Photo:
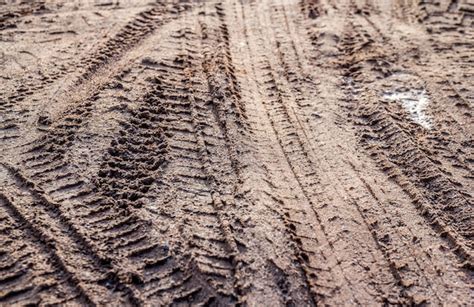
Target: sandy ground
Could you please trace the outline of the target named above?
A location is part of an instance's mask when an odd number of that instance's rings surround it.
[[[472,0],[437,1],[304,0],[144,1],[55,1],[0,1],[0,305],[55,304],[81,305],[338,306],[424,305],[469,306],[474,301],[473,242],[474,133],[472,106],[474,99],[474,4]]]

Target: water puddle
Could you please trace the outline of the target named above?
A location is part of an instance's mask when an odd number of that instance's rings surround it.
[[[432,129],[432,120],[425,112],[426,109],[429,103],[429,98],[425,90],[409,89],[407,90],[400,90],[389,92],[387,92],[382,96],[386,99],[400,102],[407,111],[409,115],[412,120],[426,129]]]

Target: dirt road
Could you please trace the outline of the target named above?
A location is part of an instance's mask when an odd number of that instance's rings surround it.
[[[470,0],[448,1],[293,0],[157,1],[54,1],[0,4],[0,304],[145,305],[277,306],[352,305],[425,305],[467,306],[473,303],[473,190],[474,147],[472,109],[474,98],[474,2]]]

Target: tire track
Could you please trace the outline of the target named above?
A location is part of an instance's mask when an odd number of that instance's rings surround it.
[[[291,115],[287,109],[286,113],[288,118],[290,118],[294,115],[294,123],[295,127],[296,127],[300,128],[298,129],[295,128],[295,131],[298,130],[302,131],[303,135],[299,136],[300,140],[298,142],[303,145],[300,146],[302,146],[302,151],[306,151],[308,153],[307,155],[309,159],[308,160],[309,163],[306,168],[309,169],[313,168],[309,165],[314,164],[319,165],[320,170],[324,173],[330,172],[330,168],[325,169],[327,170],[322,169],[326,166],[322,166],[327,162],[323,160],[320,160],[316,163],[312,161],[311,157],[313,151],[311,143],[308,139],[307,131],[306,133],[305,131],[307,130],[302,123],[304,121],[298,118],[298,114],[294,110],[299,107],[298,104],[294,105],[293,105],[292,110],[293,115]],[[346,191],[341,187],[337,187],[334,192],[328,191],[325,192],[330,195],[333,193],[336,198],[339,197],[342,201],[342,203],[345,203],[344,199],[346,199],[348,195],[347,191]],[[359,214],[362,220],[360,225],[365,225],[369,230],[370,228],[365,221],[366,217],[361,213],[357,203],[353,201],[351,201],[352,204]],[[379,257],[383,255],[379,255],[377,251],[376,252],[377,246],[377,241],[375,241],[375,246],[373,247],[365,247],[368,252],[370,256],[368,257]],[[300,177],[299,178],[300,182],[303,188],[307,183],[308,178],[302,177],[296,172],[298,172],[298,168],[296,168],[297,163],[290,160],[290,164],[291,162],[296,170],[296,171],[295,175]],[[283,49],[280,49],[280,61],[284,61],[284,57],[287,57],[286,56],[283,52],[282,54]],[[325,180],[327,180],[324,176],[317,181],[318,182],[322,185]],[[290,91],[292,90],[292,83],[290,80],[289,84],[284,86],[289,88]],[[296,93],[300,92],[303,90],[301,88],[298,88],[294,89]],[[287,101],[295,101],[298,99],[296,98],[291,98]],[[374,279],[375,276],[369,271],[369,276],[372,275],[371,279]],[[313,169],[312,173],[315,174],[320,172],[314,169]],[[307,196],[309,200],[310,198],[311,197],[315,197],[308,193]],[[299,161],[303,160],[301,159],[303,158],[299,159],[294,158],[294,160]],[[329,221],[334,221],[334,219],[330,217]],[[354,214],[348,214],[347,213],[344,215],[349,215],[354,216]],[[385,292],[380,289],[378,289],[379,292]],[[317,202],[322,202],[323,200],[321,199]],[[289,91],[289,95],[294,95],[290,92]],[[320,209],[319,212],[324,212],[324,211]],[[336,220],[335,218],[336,222],[338,218],[336,214]],[[298,67],[297,65],[293,65],[291,66]],[[359,277],[362,273],[358,273]],[[287,16],[282,16],[283,19]],[[383,262],[379,260],[374,260],[374,261],[378,261]],[[381,285],[385,282],[380,282]],[[291,145],[291,142],[284,142],[286,143],[290,143]],[[363,266],[365,265],[361,263],[362,267]],[[363,231],[359,232],[363,234]],[[367,258],[367,256],[366,256],[362,258]],[[349,282],[348,279],[346,282],[350,283]],[[336,210],[338,210],[337,207],[336,205]],[[277,122],[282,120],[277,120]],[[356,213],[355,213],[356,216],[358,214]],[[296,56],[297,58],[297,54],[296,52]],[[272,116],[271,114],[270,112],[270,116]],[[294,150],[293,153],[291,154],[294,154]],[[298,133],[295,134],[298,135]],[[285,23],[280,23],[283,24]],[[345,196],[340,196],[343,195]],[[388,298],[383,298],[386,299]]]
[[[0,285],[0,304],[153,305],[256,305],[299,306],[334,305],[466,305],[472,295],[471,163],[469,41],[472,36],[470,7],[463,2],[395,3],[359,0],[241,1],[209,2],[154,2],[136,16],[137,2],[125,6],[136,11],[120,14],[119,5],[105,4],[112,20],[125,15],[124,26],[80,58],[60,60],[49,72],[52,78],[33,78],[16,89],[19,95],[0,101],[0,137],[5,154],[0,163]],[[400,101],[390,100],[391,94],[416,88],[426,94],[430,106],[423,109],[431,124],[423,128]],[[54,31],[64,16],[59,16],[72,6],[65,4],[45,16]],[[81,39],[65,32],[53,34],[80,44]],[[41,17],[29,16],[32,21],[25,29],[37,26]],[[23,82],[5,79],[8,90]],[[40,100],[52,92],[56,93],[52,100]]]
[[[318,239],[305,236],[300,233],[300,229],[311,229],[311,232],[315,232],[314,226],[306,222],[300,221],[298,219],[299,214],[287,207],[288,205],[284,200],[265,191],[265,196],[269,198],[269,202],[275,205],[283,205],[282,209],[286,211],[284,215],[280,213],[276,213],[277,216],[284,221],[287,235],[289,238],[292,245],[297,251],[294,256],[298,264],[296,266],[302,277],[305,287],[311,287],[310,278],[314,278],[315,276],[311,269],[320,271],[315,267],[309,269],[306,263],[308,260],[308,254],[313,254],[311,241],[318,241]],[[256,48],[250,45],[251,42],[250,35],[255,35],[248,30],[253,27],[246,27],[249,19],[246,14],[245,5],[244,7],[241,1],[239,10],[241,15],[241,20],[239,20],[243,25],[243,30],[247,48],[249,54]],[[309,293],[310,297],[306,298],[306,303],[315,304],[315,300],[324,295],[327,290],[316,292],[313,290]],[[274,192],[272,188],[276,186],[271,178],[271,174],[268,169],[264,170],[266,185],[270,185],[270,191]],[[254,76],[254,82],[260,78],[256,74],[261,68],[253,62],[248,64],[250,66],[247,70],[251,70]],[[254,118],[251,122],[256,124],[264,122],[269,120],[267,113],[263,114],[264,118],[258,119]],[[262,101],[261,95],[262,94],[259,89],[255,89],[259,94],[254,93],[252,98],[256,101]],[[283,296],[285,292],[289,292],[289,289],[280,287]],[[292,296],[288,302],[292,302],[296,297],[295,292]],[[258,114],[260,111],[257,107],[254,112]],[[280,268],[280,275],[284,275]],[[303,243],[302,239],[309,242]],[[254,134],[258,133],[258,130],[254,132]],[[325,263],[324,255],[321,255],[324,260]],[[326,278],[324,281],[329,282]],[[253,5],[251,9],[255,9]],[[250,55],[248,59],[252,58]],[[274,168],[272,172],[276,171]],[[272,126],[269,122],[268,125]]]
[[[78,75],[81,71],[94,57],[94,52],[97,53],[96,46],[90,42],[85,43],[81,41],[81,32],[77,29],[73,27],[74,31],[79,37],[77,42],[73,41],[70,45],[65,45],[60,43],[54,48],[54,52],[50,57],[56,60],[45,63],[44,57],[36,56],[35,50],[19,50],[18,55],[28,55],[34,58],[38,63],[37,69],[31,69],[29,65],[23,68],[28,72],[18,80],[13,80],[16,84],[12,86],[7,83],[4,89],[4,97],[3,106],[12,113],[11,118],[20,117],[26,117],[33,105],[38,105],[42,99],[51,101],[64,84],[58,86],[57,81],[61,80],[64,83],[68,83]],[[22,24],[18,32],[22,35],[16,40],[23,45],[28,38],[29,28],[33,26],[30,22]],[[39,124],[44,124],[48,122],[48,118],[42,119],[46,114],[39,114],[37,119]],[[45,12],[49,12],[52,16],[56,11],[51,7],[45,9]],[[11,80],[11,76],[7,74],[1,77]],[[68,58],[68,49],[75,49]],[[119,30],[117,36],[127,32],[123,30]],[[48,33],[48,28],[40,32]],[[41,19],[50,20],[46,16]],[[143,14],[146,16],[148,11],[144,11]],[[35,25],[42,27],[41,23]],[[65,57],[64,61],[59,61]]]
[[[432,289],[426,293],[425,288],[430,285],[430,280],[438,279],[437,275],[426,273],[431,271],[430,266],[420,265],[416,258],[412,258],[412,264],[406,265],[402,268],[397,264],[399,258],[410,259],[413,252],[419,253],[406,248],[398,250],[386,248],[394,244],[401,244],[400,246],[407,246],[402,241],[406,241],[400,233],[390,234],[390,242],[388,245],[384,242],[387,237],[381,234],[392,228],[396,229],[396,223],[388,227],[384,230],[379,228],[383,222],[388,221],[395,218],[381,211],[375,215],[367,214],[371,208],[366,206],[371,201],[361,196],[357,191],[363,190],[365,194],[369,194],[370,188],[365,184],[356,185],[353,179],[356,174],[351,174],[340,172],[334,177],[341,178],[341,180],[335,180],[344,186],[343,193],[351,197],[354,205],[358,208],[360,215],[367,221],[366,224],[373,236],[378,248],[382,251],[394,276],[403,287],[405,293],[402,295],[408,295],[411,301],[420,303],[429,297],[435,296],[434,301],[441,301],[441,297],[446,297],[446,293],[450,293],[450,289],[442,294],[438,295],[437,291],[446,291],[439,289]],[[351,168],[347,165],[336,166],[333,162],[332,168],[323,169],[322,173],[337,172],[341,170],[348,170]],[[342,148],[327,148],[324,152],[340,152]],[[316,146],[322,148],[327,147],[326,142],[322,142]],[[445,283],[446,287],[450,287],[449,283],[439,280],[438,285]],[[280,53],[280,58],[283,64],[285,53]],[[300,93],[302,89],[296,88],[294,93]],[[310,128],[303,128],[303,130],[310,131],[315,130]],[[448,272],[450,266],[442,268]],[[286,45],[277,43],[278,48]],[[311,121],[303,119],[299,123]],[[375,203],[373,209],[381,205]],[[380,215],[386,215],[386,218],[379,218]],[[459,277],[455,275],[450,275],[454,279]],[[275,20],[273,24],[282,24]],[[298,67],[298,65],[287,65],[293,67]],[[347,163],[351,164],[355,162],[350,162],[351,158]],[[298,57],[296,51],[294,56]],[[332,129],[336,130],[339,128],[335,127]],[[438,263],[432,265],[438,266]],[[376,225],[375,229],[372,225]],[[432,261],[428,258],[428,262]]]
[[[41,253],[48,254],[48,250],[45,250],[41,240],[30,240],[35,237],[35,233],[24,229],[28,224],[12,203],[5,196],[2,191],[0,203],[0,218],[2,226],[0,233],[0,240],[2,244],[0,251],[0,257],[2,261],[0,268],[2,275],[0,282],[0,302],[3,304],[14,304],[19,302],[26,303],[37,304],[41,301],[48,304],[58,304],[69,301],[79,303],[80,301],[79,293],[75,292],[76,286],[69,282],[68,275],[63,273],[57,269],[59,265],[50,259],[54,257],[40,257]]]
[[[228,200],[221,195],[219,184],[220,180],[213,174],[214,165],[221,167],[222,162],[213,155],[222,139],[217,129],[218,123],[209,123],[209,119],[214,117],[212,110],[207,105],[211,98],[207,96],[207,80],[198,70],[201,66],[200,45],[201,36],[196,24],[185,23],[183,27],[172,36],[179,42],[181,53],[176,58],[156,64],[161,74],[159,81],[163,88],[163,92],[160,97],[168,111],[163,117],[164,124],[170,129],[169,144],[169,154],[171,158],[163,184],[172,190],[164,193],[175,199],[171,199],[173,206],[169,214],[174,216],[178,232],[175,236],[182,236],[188,247],[188,253],[175,246],[176,268],[183,266],[176,282],[162,283],[160,279],[151,275],[148,279],[146,287],[150,289],[148,297],[160,296],[170,303],[177,303],[185,300],[204,303],[230,303],[238,300],[234,284],[237,248],[229,224],[228,218],[224,216],[223,208],[231,205]],[[158,212],[150,206],[150,210],[156,214],[166,208],[160,208]]]
[[[287,154],[287,162],[292,167],[295,178],[303,190],[310,204],[314,203],[314,196],[309,193],[306,187],[308,177],[314,176],[315,172],[311,166],[312,162],[309,162],[303,166],[296,164],[306,160],[305,155],[299,155],[298,153],[308,152],[301,140],[296,139],[298,135],[294,128],[292,129],[287,126],[286,128],[280,123],[290,123],[294,120],[290,118],[294,115],[289,115],[288,111],[285,107],[283,99],[288,99],[277,92],[276,95],[272,94],[272,90],[278,90],[281,85],[274,81],[272,81],[275,77],[268,79],[273,75],[271,67],[267,60],[265,66],[265,60],[259,67],[259,69],[265,71],[270,71],[261,77],[266,83],[265,87],[268,92],[268,97],[273,97],[271,101],[271,105],[278,106],[273,109],[267,106],[268,115],[273,123],[274,129],[276,129],[275,133],[281,138],[282,150]],[[317,226],[321,229],[321,233],[325,233],[324,226]],[[321,224],[321,218],[317,219],[318,213],[313,210],[314,214],[316,214],[316,218]],[[320,293],[324,293],[325,289],[319,289]],[[315,267],[322,264],[314,263]],[[312,242],[308,242],[308,245],[311,246]],[[296,147],[300,147],[300,149],[296,149]],[[317,254],[313,251],[310,255],[314,253]],[[286,118],[280,116],[286,116]],[[303,171],[303,174],[299,173]]]
[[[181,12],[191,7],[187,5],[172,4],[157,0],[155,6],[138,14],[138,16],[128,23],[122,30],[109,40],[102,46],[98,48],[96,54],[92,55],[86,62],[90,64],[86,66],[87,67],[77,82],[81,83],[85,80],[89,79],[91,75],[95,73],[112,60],[116,60],[121,57],[132,48],[136,46],[159,27],[173,19]]]
[[[417,148],[413,140],[412,133],[393,117],[386,116],[391,112],[386,109],[381,111],[379,106],[370,106],[358,107],[360,124],[369,126],[372,131],[362,136],[367,144],[374,144],[379,140],[391,149],[392,154],[385,153],[372,146],[371,152],[377,159],[389,176],[395,178],[399,183],[422,209],[422,214],[438,229],[443,229],[448,222],[452,226],[440,232],[446,231],[448,239],[458,248],[457,253],[470,262],[470,258],[466,239],[470,236],[467,225],[469,221],[470,195],[461,189],[454,180],[445,176],[446,172],[421,150]],[[347,76],[353,78],[363,72],[363,65],[353,65],[352,69],[350,65]],[[357,55],[357,43],[353,43],[356,47],[349,47],[347,54]],[[429,204],[423,204],[426,200]],[[440,207],[440,200],[443,205]],[[350,41],[347,45],[351,45]]]
[[[28,193],[16,192],[15,199],[19,198],[23,201],[32,205],[26,206],[20,206],[11,201],[13,196],[7,196],[2,193],[2,200],[12,216],[27,227],[30,234],[34,234],[35,238],[43,245],[43,251],[47,253],[66,276],[84,304],[92,304],[101,302],[104,296],[105,282],[112,283],[111,288],[124,291],[124,286],[111,279],[104,282],[105,269],[108,262],[107,258],[96,253],[84,235],[71,223],[67,217],[58,212],[58,204],[44,196],[44,192],[36,186],[17,170],[9,165],[3,164],[4,168],[8,170],[10,176],[9,193],[13,193],[13,184],[22,184],[29,188]]]
[[[69,67],[73,67],[74,71],[64,68],[53,79],[63,80],[64,83],[57,88],[52,97],[49,93],[45,93],[48,105],[39,107],[40,111],[31,115],[24,107],[16,108],[16,103],[51,86],[52,80],[47,76],[38,84],[32,87],[27,85],[20,85],[18,92],[6,99],[4,107],[9,114],[8,118],[14,122],[5,125],[11,127],[3,138],[11,143],[13,139],[24,138],[38,133],[36,126],[49,126],[58,114],[66,108],[76,105],[82,101],[94,96],[116,75],[121,73],[137,56],[139,48],[146,45],[146,40],[159,28],[180,17],[180,13],[191,7],[187,5],[175,5],[158,2],[150,9],[144,11],[139,14],[114,36],[106,41],[103,45],[84,57],[76,63],[70,63]],[[32,121],[36,123],[35,127],[31,128],[26,124]],[[66,74],[74,74],[69,78],[65,79]],[[12,147],[18,144],[14,141]]]
[[[268,167],[274,162],[268,158],[268,152],[253,147],[248,158],[244,158],[243,167],[242,187],[245,192],[245,198],[252,203],[253,212],[261,211],[263,216],[274,216],[274,221],[259,221],[252,237],[258,234],[265,236],[255,243],[262,246],[264,242],[271,245],[253,252],[264,256],[268,259],[264,264],[268,269],[269,276],[260,281],[261,295],[255,297],[255,292],[248,292],[249,299],[258,302],[265,302],[266,295],[274,301],[264,284],[270,279],[274,284],[269,287],[278,287],[281,301],[286,304],[307,304],[312,302],[311,294],[308,290],[308,281],[303,268],[301,259],[298,255],[302,252],[298,244],[299,240],[294,233],[295,225],[291,223],[287,217],[291,213],[282,199],[287,197],[278,197],[272,194],[276,183],[269,171]],[[251,49],[249,42],[249,33],[246,21],[245,9],[242,3],[236,2],[227,6],[226,11],[232,11],[233,18],[230,22],[233,28],[242,29],[242,32],[232,32],[230,41],[239,42],[245,41],[245,47],[241,49],[242,44],[231,44],[231,52],[237,59],[236,65],[243,68],[237,74],[237,78],[245,91],[241,95],[245,105],[250,106],[252,116],[248,116],[250,145],[254,142],[271,147],[275,145],[267,139],[255,138],[261,131],[255,127],[266,121],[265,117],[258,119],[257,115],[263,111],[257,106],[252,106],[252,102],[261,100],[258,87],[255,64],[249,62]],[[272,227],[276,229],[284,228],[270,238],[265,232],[265,227]],[[286,251],[284,257],[279,253],[288,250],[287,246],[291,246],[290,250],[294,250],[290,259],[287,259]],[[260,165],[259,159],[269,159],[265,165]],[[271,172],[275,172],[274,166],[270,166]],[[262,267],[255,263],[255,268]],[[282,225],[277,227],[275,221]],[[257,232],[262,228],[262,233]],[[282,209],[280,213],[277,208]],[[290,197],[289,202],[293,202]]]
[[[127,263],[138,271],[143,267],[143,258],[154,252],[160,253],[160,246],[150,241],[150,238],[140,237],[140,233],[146,233],[148,222],[139,220],[128,210],[113,209],[116,205],[128,207],[132,206],[143,197],[144,187],[136,187],[136,185],[120,185],[120,180],[114,179],[119,174],[125,175],[129,172],[129,179],[137,180],[149,186],[153,180],[147,175],[145,179],[139,173],[130,172],[126,163],[109,158],[105,160],[106,165],[113,168],[109,171],[105,166],[98,175],[110,179],[98,182],[98,186],[91,186],[83,182],[68,170],[68,164],[64,160],[64,149],[71,145],[78,130],[84,124],[84,120],[91,115],[93,102],[97,96],[86,103],[81,108],[73,110],[73,114],[65,116],[63,121],[56,125],[49,136],[34,146],[32,150],[33,155],[26,159],[27,165],[33,169],[33,176],[41,178],[41,185],[46,184],[56,186],[55,190],[49,192],[53,194],[68,206],[77,206],[82,209],[77,218],[85,217],[93,231],[88,230],[89,236],[99,237],[101,242],[116,250],[126,258],[134,258],[134,260],[119,260],[127,268]],[[143,146],[150,145],[148,140],[143,145],[135,144],[136,133],[134,125],[138,124],[143,129],[148,127],[142,121],[151,113],[161,111],[153,108],[154,96],[159,94],[156,89],[143,99],[146,103],[151,104],[151,108],[136,111],[132,113],[131,125],[127,124],[121,133],[124,137],[112,143],[112,147],[108,150],[110,154],[126,156],[136,154],[138,159],[136,162],[145,166],[149,161],[142,162]],[[120,278],[134,287],[142,283],[140,274],[132,272],[120,272]],[[115,201],[105,198],[90,197],[92,192],[109,195],[119,192],[119,200]],[[153,258],[144,262],[153,269]],[[157,163],[150,165],[154,169],[160,166],[159,158]],[[121,143],[130,143],[128,148],[122,148]],[[102,188],[109,183],[116,188]],[[82,199],[86,200],[86,205],[76,202]],[[142,137],[146,137],[150,132],[144,131]],[[137,190],[129,192],[130,188]],[[157,255],[161,258],[166,258],[162,255]],[[127,134],[131,135],[127,141]],[[81,114],[80,118],[74,115]],[[111,220],[116,218],[118,222]],[[138,165],[139,169],[143,166]]]
[[[470,91],[472,80],[471,75],[472,65],[469,61],[469,48],[472,44],[470,38],[474,33],[468,30],[461,24],[456,25],[460,30],[456,32],[448,31],[434,32],[430,27],[428,22],[422,22],[421,29],[431,34],[426,38],[426,34],[417,40],[406,38],[406,44],[411,46],[411,50],[398,52],[404,55],[395,63],[410,63],[410,71],[420,77],[425,83],[426,90],[430,95],[431,102],[430,107],[430,115],[437,118],[433,125],[435,126],[425,140],[418,138],[417,142],[423,142],[423,147],[429,148],[433,155],[436,155],[436,161],[445,164],[446,174],[454,178],[457,183],[462,185],[467,192],[472,186],[471,174],[472,170],[472,163],[468,162],[473,153],[471,143],[472,137],[469,132],[471,128],[471,108],[467,100],[473,95]],[[438,74],[432,72],[438,68],[431,64],[436,61],[443,67]],[[442,42],[449,37],[450,44]],[[444,10],[445,2],[439,7]],[[399,39],[394,34],[393,40]],[[440,12],[440,18],[445,14]]]
[[[158,129],[165,129],[167,158],[161,184],[167,185],[167,176],[182,157],[186,160],[195,155],[196,162],[201,163],[201,173],[196,174],[196,169],[192,167],[190,175],[182,163],[178,168],[178,173],[174,174],[173,190],[178,190],[186,198],[180,199],[179,203],[186,203],[197,196],[186,195],[185,190],[180,190],[180,181],[188,186],[191,179],[205,184],[198,193],[206,197],[200,205],[206,209],[203,213],[203,208],[195,205],[187,206],[185,209],[202,217],[192,219],[193,223],[189,225],[190,219],[175,219],[180,236],[189,244],[190,255],[173,244],[177,237],[167,236],[170,244],[171,255],[161,255],[155,265],[153,252],[144,260],[150,264],[139,270],[139,276],[143,275],[142,286],[146,299],[170,303],[186,300],[197,302],[229,302],[236,300],[232,283],[228,284],[224,279],[232,279],[235,269],[236,244],[233,240],[227,219],[221,212],[223,207],[230,205],[228,199],[222,199],[217,182],[223,179],[218,179],[208,170],[212,163],[221,164],[213,155],[220,138],[213,137],[215,126],[208,123],[208,118],[212,118],[213,112],[206,105],[210,99],[204,95],[207,91],[207,84],[205,76],[194,78],[198,73],[200,57],[196,57],[199,53],[194,47],[200,39],[191,26],[186,26],[172,35],[172,39],[185,45],[179,48],[182,53],[167,61],[156,62],[149,60],[148,65],[160,73],[152,81],[156,83],[157,90],[148,99],[153,108],[139,108],[136,113],[137,121],[132,120],[133,127],[128,129],[134,137],[117,142],[126,145],[141,139],[148,141],[145,135],[136,134],[145,128],[143,120],[151,120],[148,126],[156,125],[160,122]],[[130,185],[122,186],[114,183],[129,173],[126,161],[122,159],[122,172],[104,182],[104,186],[114,186],[111,195],[129,190]],[[154,216],[164,209],[144,204]],[[136,204],[135,199],[128,198],[123,200],[128,206]],[[192,235],[190,240],[181,228],[190,228],[195,230],[188,232]],[[145,149],[141,154],[142,161],[149,150]],[[191,130],[195,140],[188,141]],[[189,128],[177,128],[186,122]],[[190,81],[193,85],[193,90],[185,83]],[[137,193],[139,200],[146,197]],[[143,257],[136,255],[139,261],[143,261]],[[207,225],[213,219],[214,226]],[[199,88],[198,96],[194,93]],[[142,115],[150,118],[142,119]],[[138,165],[133,169],[141,169]],[[220,229],[216,232],[213,227]],[[174,211],[181,206],[177,205]]]
[[[81,108],[74,110],[74,114],[81,114],[81,118],[74,116],[65,116],[63,122],[56,125],[49,136],[34,146],[30,152],[35,154],[25,160],[30,168],[35,168],[33,176],[40,176],[44,178],[46,174],[53,172],[64,171],[65,173],[55,177],[52,183],[60,186],[50,193],[57,193],[61,200],[70,202],[78,198],[88,197],[92,191],[97,190],[97,187],[89,187],[77,179],[71,172],[65,171],[67,165],[63,163],[65,146],[69,146],[74,139],[74,135],[84,123],[84,119],[91,115],[93,101],[98,97],[94,97]],[[93,224],[95,228],[100,228],[95,233],[106,233],[110,231],[122,233],[116,237],[109,238],[112,242],[121,241],[123,246],[111,245],[117,248],[122,247],[129,250],[132,245],[134,250],[124,253],[127,258],[138,258],[135,262],[143,262],[143,257],[147,254],[159,250],[159,246],[150,244],[136,248],[135,244],[140,232],[138,228],[129,229],[141,224],[133,216],[127,217],[128,213],[124,212],[125,216],[121,221],[120,214],[115,213],[105,201],[95,198],[81,207],[94,208],[87,213],[82,213],[88,218],[94,218]],[[105,181],[98,180],[98,188],[104,192],[106,197],[119,193],[119,200],[112,203],[127,207],[134,206],[143,196],[141,191],[128,191],[135,186],[121,185],[118,179],[129,173],[129,166],[121,161],[107,158],[105,163],[115,170],[108,170],[104,166],[98,176],[106,177]],[[147,143],[142,145],[136,144],[136,128],[146,129],[147,125],[142,122],[148,114],[155,116],[159,115],[160,109],[156,110],[152,104],[152,108],[139,109],[132,113],[131,125],[125,125],[125,130],[119,134],[125,135],[122,139],[118,139],[108,150],[110,155],[127,156],[134,154],[139,157],[138,163],[144,160],[140,156],[147,153],[147,147],[141,152],[143,145],[151,145]],[[182,300],[196,294],[196,288],[189,291],[176,291],[173,300]],[[156,98],[161,96],[158,88],[145,99],[150,104],[156,103]],[[126,279],[131,279],[131,283],[142,284],[140,274],[131,273]],[[108,229],[103,227],[111,222],[112,218],[120,221]],[[120,146],[121,143],[125,144],[134,143],[128,149]],[[148,260],[148,267],[153,270],[152,259]],[[148,242],[144,238],[140,237],[140,244]],[[150,183],[151,177],[140,179]],[[130,180],[137,180],[132,171]],[[115,186],[112,190],[100,187]],[[144,138],[150,132],[146,132],[140,137]],[[163,260],[167,256],[159,255]],[[154,64],[147,61],[147,65]],[[126,135],[131,134],[128,140]],[[136,166],[139,170],[142,166]],[[181,264],[175,264],[177,268]],[[136,269],[140,271],[140,265]],[[173,288],[177,288],[173,282]],[[52,150],[52,154],[47,153]]]

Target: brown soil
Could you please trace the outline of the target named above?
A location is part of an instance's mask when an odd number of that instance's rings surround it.
[[[0,305],[53,304],[88,305],[187,305],[302,306],[325,305],[471,305],[474,299],[473,242],[474,132],[472,105],[474,98],[474,4],[471,0],[447,1],[292,0],[160,1],[55,1],[0,1]]]

